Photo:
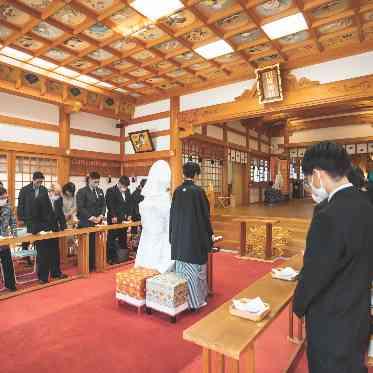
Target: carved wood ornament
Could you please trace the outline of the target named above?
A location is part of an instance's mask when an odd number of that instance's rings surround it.
[[[288,74],[284,76],[284,101],[270,104],[260,105],[256,96],[256,87],[245,91],[242,95],[238,97],[232,102],[225,103],[188,111],[182,112],[179,119],[179,126],[185,128],[192,126],[199,126],[237,119],[250,118],[256,118],[268,114],[278,114],[288,112],[296,112],[300,110],[309,109],[358,100],[369,100],[373,98],[373,75],[325,84],[305,78],[297,79],[294,75]]]

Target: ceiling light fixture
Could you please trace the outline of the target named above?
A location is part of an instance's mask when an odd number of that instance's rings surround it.
[[[77,72],[67,68],[63,67],[60,67],[53,71],[56,73],[70,78],[78,77],[79,73],[77,73]]]
[[[1,49],[1,54],[15,59],[19,61],[26,61],[31,59],[32,57],[32,55],[19,51],[16,49],[9,47],[3,47],[5,48]]]
[[[140,0],[136,0],[130,4],[135,9],[140,13],[154,21],[160,18],[167,16],[184,7],[184,5],[181,1],[177,0],[164,0],[158,1]]]
[[[102,87],[104,88],[111,89],[116,88],[113,85],[105,82],[99,82],[101,83],[97,84],[98,87]]]
[[[36,57],[31,60],[27,62],[30,64],[39,67],[46,70],[50,70],[58,68],[58,65],[55,64],[37,57]]]
[[[100,81],[90,76],[86,75],[80,75],[79,77],[75,78],[75,79],[84,83],[91,84],[91,85],[96,84],[98,84]]]
[[[302,31],[307,30],[308,26],[306,21],[302,13],[296,13],[296,14],[286,17],[280,19],[273,22],[268,23],[261,26],[263,30],[267,35],[272,40],[276,39],[296,33]]]
[[[199,54],[201,56],[206,59],[212,59],[230,53],[234,52],[233,51],[232,47],[226,42],[221,39],[219,40],[211,43],[195,49],[195,52]]]
[[[122,93],[128,93],[128,91],[124,89],[120,88],[116,88],[114,91]]]

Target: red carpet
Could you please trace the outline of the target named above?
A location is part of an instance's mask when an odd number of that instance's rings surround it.
[[[268,271],[272,267],[268,264],[237,260],[231,254],[217,254],[215,264],[215,283],[216,293],[206,308],[202,312],[195,314],[187,313],[179,317],[177,324],[170,324],[167,317],[158,314],[138,316],[135,309],[125,306],[117,306],[114,299],[115,271],[92,275],[90,279],[74,281],[4,301],[0,303],[0,357],[2,373],[66,373],[124,373],[197,373],[201,373],[200,349],[182,340],[182,331]],[[280,373],[285,366],[293,348],[286,340],[287,324],[287,315],[285,312],[256,343],[257,357],[257,371],[263,373]],[[307,369],[303,361],[296,373],[307,373]]]

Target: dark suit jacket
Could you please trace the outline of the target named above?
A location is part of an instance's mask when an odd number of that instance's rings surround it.
[[[196,185],[191,181],[186,181],[174,191],[170,215],[170,228],[169,232],[170,236],[171,252],[172,259],[194,264],[198,264],[202,265],[207,263],[208,253],[212,247],[212,236],[213,232],[210,220],[210,212],[208,199],[203,189]]]
[[[132,198],[133,210],[132,215],[133,221],[140,221],[141,219],[140,213],[139,210],[139,205],[144,199],[144,198],[141,193],[142,193],[142,189],[138,187],[132,194]]]
[[[107,190],[105,198],[108,211],[107,218],[110,225],[112,222],[112,218],[116,217],[119,223],[127,219],[127,217],[132,215],[132,200],[130,191],[127,189],[125,193],[125,201],[123,198],[122,194],[119,189],[117,185],[115,185]]]
[[[18,201],[17,214],[18,220],[23,220],[30,231],[32,212],[33,205],[35,198],[35,193],[32,182],[26,186],[21,189],[18,197]],[[39,195],[44,194],[48,194],[47,190],[44,186],[40,186],[39,191]]]
[[[370,313],[370,289],[373,276],[373,208],[364,194],[352,188],[347,188],[336,193],[326,205],[314,215],[308,234],[304,259],[304,264],[294,296],[294,312],[300,317],[306,315],[307,336],[309,341],[309,346],[330,356],[338,356],[342,359],[348,359],[352,351],[360,351],[368,341]]]
[[[77,203],[77,214],[79,221],[79,227],[89,227],[95,225],[87,220],[93,216],[97,217],[101,215],[105,215],[106,209],[104,194],[101,188],[97,188],[97,194],[88,186],[87,186],[80,189],[77,193],[76,199]]]
[[[32,212],[32,233],[35,234],[39,233],[41,231],[50,231],[57,232],[66,229],[66,222],[64,214],[62,208],[62,198],[60,198],[54,202],[54,208],[52,207],[52,203],[47,193],[42,193],[34,200]]]

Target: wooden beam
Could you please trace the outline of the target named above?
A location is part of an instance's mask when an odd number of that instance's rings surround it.
[[[0,122],[17,126],[32,128],[44,130],[49,131],[57,132],[59,131],[59,127],[57,125],[53,125],[48,123],[38,122],[21,118],[13,117],[4,115],[0,115]]]
[[[288,132],[291,133],[299,131],[332,127],[335,127],[352,125],[373,124],[373,113],[371,114],[366,114],[354,115],[342,116],[331,118],[326,118],[310,120],[309,119],[297,120],[295,121],[289,120],[288,128]]]
[[[373,75],[361,77],[325,84],[316,84],[306,88],[291,89],[284,92],[285,96],[284,101],[263,106],[259,104],[258,100],[254,98],[241,97],[232,102],[186,111],[180,113],[180,121],[179,125],[183,127],[194,126],[201,126],[235,119],[254,118],[268,114],[276,114],[290,112],[295,112],[301,110],[327,106],[333,104],[341,104],[358,100],[369,100],[373,98]]]
[[[170,160],[171,165],[172,179],[172,190],[175,191],[176,187],[180,185],[182,181],[182,145],[180,137],[180,132],[178,124],[180,111],[180,96],[176,96],[171,98],[171,148],[172,156]]]
[[[71,149],[69,155],[71,157],[78,158],[91,159],[95,160],[99,159],[104,160],[121,161],[120,155],[118,154],[101,153],[101,152],[90,151],[74,149]]]
[[[0,149],[5,150],[14,151],[24,153],[36,154],[47,155],[58,156],[63,155],[60,149],[56,147],[47,146],[39,145],[27,144],[0,140]]]
[[[168,159],[174,156],[173,155],[172,151],[168,150],[163,150],[165,151],[156,151],[147,153],[127,154],[125,156],[125,160],[126,162],[135,161],[149,160]]]
[[[333,139],[334,142],[342,144],[363,144],[373,142],[373,136],[368,136],[370,137],[363,137],[349,138]],[[284,147],[289,149],[296,148],[306,148],[315,144],[319,143],[319,141],[315,141],[313,142],[289,143],[288,145],[284,145]]]
[[[151,121],[165,118],[170,117],[170,111],[166,111],[158,113],[135,118],[130,121],[129,120],[129,125],[134,124],[147,122]]]
[[[70,131],[70,134],[75,135],[89,137],[94,138],[120,142],[121,141],[121,137],[119,136],[112,135],[90,131],[72,128]]]

